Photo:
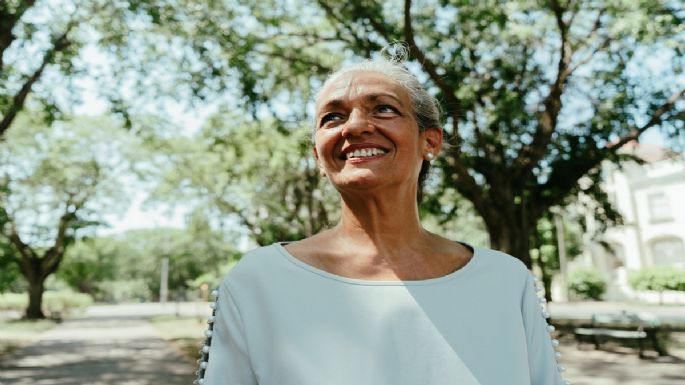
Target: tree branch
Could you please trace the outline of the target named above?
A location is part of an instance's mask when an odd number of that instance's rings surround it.
[[[639,128],[635,128],[628,134],[619,139],[617,142],[610,144],[605,148],[609,151],[616,151],[625,144],[636,139],[645,131],[650,128],[660,124],[664,121],[664,115],[671,111],[677,101],[685,95],[685,88],[684,88],[672,94],[659,108],[658,107],[652,115],[649,121]]]
[[[342,26],[353,39],[356,45],[362,49],[366,51],[366,56],[369,57],[371,53],[371,46],[376,45],[368,40],[361,39],[350,26],[341,18],[338,15],[329,4],[322,0],[317,0],[317,4],[323,9],[327,17],[334,20],[336,24]],[[341,35],[340,40],[346,41]],[[381,47],[375,47],[379,49]]]
[[[76,218],[76,211],[82,207],[82,204],[76,204],[76,207],[72,210],[69,209],[72,204],[71,197],[66,203],[66,207],[64,212],[60,217],[58,224],[57,235],[53,244],[44,254],[42,259],[43,269],[42,274],[46,277],[56,271],[64,256],[66,243],[66,233],[69,229]]]
[[[602,41],[595,49],[590,52],[582,59],[577,62],[569,71],[570,74],[574,73],[577,69],[591,60],[593,56],[604,49],[608,47],[609,43],[611,40],[611,36],[606,36]],[[579,47],[576,47],[576,51],[582,47],[588,46],[597,34],[599,29],[602,25],[601,21],[601,17],[604,13],[604,9],[600,9],[594,23],[592,29],[588,33],[582,40],[587,43]]]
[[[561,203],[561,200],[567,195],[563,194],[555,194],[551,197],[547,196],[542,196],[542,193],[548,191],[553,187],[557,190],[562,191],[570,191],[577,186],[577,181],[593,169],[599,166],[602,160],[606,159],[606,152],[615,152],[628,142],[637,139],[639,135],[648,129],[657,125],[664,121],[664,115],[671,111],[677,101],[685,95],[685,87],[670,96],[652,115],[649,121],[640,127],[632,130],[618,141],[608,145],[602,149],[596,149],[592,152],[586,152],[586,156],[576,157],[571,160],[567,161],[561,166],[555,167],[553,172],[549,179],[544,185],[540,185],[536,187],[534,197],[540,205],[541,210],[544,209],[542,206],[550,207]]]
[[[331,69],[327,67],[323,66],[321,62],[312,59],[310,60],[307,58],[297,54],[291,55],[281,52],[281,53],[270,50],[264,50],[254,49],[254,52],[264,56],[283,60],[289,63],[299,63],[307,66],[310,68],[315,68],[317,73],[321,74],[325,74],[330,73]]]
[[[423,51],[419,49],[415,42],[414,33],[412,25],[411,8],[411,0],[405,0],[404,11],[404,38],[409,47],[410,55],[414,58],[418,60],[422,67],[429,75],[441,91],[445,99],[445,105],[453,122],[453,138],[456,150],[458,153],[461,140],[458,129],[459,121],[459,117],[460,103],[455,94],[454,89],[447,84],[442,76],[439,75],[437,66],[431,60],[427,58]]]
[[[550,4],[560,33],[560,49],[557,75],[550,87],[550,91],[543,103],[543,107],[538,114],[538,127],[530,144],[522,147],[517,157],[513,163],[514,171],[519,178],[528,174],[537,163],[545,155],[552,134],[556,129],[558,117],[562,107],[562,97],[567,80],[571,74],[570,67],[573,52],[568,36],[570,24],[564,21],[563,17],[566,10],[557,0],[551,0]]]
[[[8,5],[0,6],[0,72],[1,72],[4,64],[3,60],[4,52],[12,43],[16,38],[12,31],[25,12],[34,5],[35,0],[26,0],[21,2],[14,13],[9,13]]]
[[[20,256],[14,261],[17,262],[20,269],[23,274],[29,281],[35,277],[37,273],[35,267],[40,264],[40,261],[34,250],[22,240],[16,228],[16,226],[13,220],[6,211],[4,207],[1,208],[9,222],[9,234],[5,234],[10,243],[15,249]]]
[[[476,207],[484,205],[484,194],[482,190],[461,160],[461,138],[458,130],[460,103],[453,90],[438,73],[438,67],[430,60],[426,56],[416,45],[412,24],[411,9],[411,0],[405,0],[404,9],[404,34],[405,42],[409,45],[410,55],[419,61],[422,67],[429,75],[441,91],[445,99],[445,106],[448,111],[454,125],[453,135],[454,145],[448,149],[448,169],[452,171],[451,180],[449,184],[453,184],[459,192],[473,202]]]
[[[75,23],[70,23],[65,32],[53,39],[51,48],[46,52],[40,65],[24,83],[21,88],[14,97],[12,102],[7,111],[3,112],[3,116],[0,122],[0,138],[4,135],[5,131],[9,128],[19,112],[23,109],[26,99],[34,84],[41,76],[47,65],[52,64],[57,54],[67,48],[71,43],[68,38],[68,34],[75,25]]]

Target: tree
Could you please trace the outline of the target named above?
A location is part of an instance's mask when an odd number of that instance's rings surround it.
[[[205,214],[195,213],[190,220],[188,225],[185,229],[163,228],[132,230],[117,237],[120,241],[125,243],[135,257],[137,264],[135,270],[129,266],[121,266],[117,269],[120,273],[118,279],[142,280],[153,297],[157,297],[160,287],[160,266],[163,258],[167,258],[169,263],[168,287],[173,296],[177,298],[185,296],[189,290],[194,289],[193,284],[198,277],[208,273],[216,277],[221,277],[226,272],[225,267],[237,257],[235,246],[231,240],[231,234],[227,234],[209,227]]]
[[[20,279],[21,275],[17,265],[14,262],[16,252],[8,243],[0,241],[0,293],[17,290],[21,285]],[[1,218],[0,223],[6,223],[6,218]]]
[[[124,233],[115,235],[84,238],[78,240],[67,251],[63,262],[56,276],[80,292],[91,294],[97,301],[114,302],[148,300],[156,297],[160,287],[160,265],[163,258],[169,258],[169,290],[178,297],[183,297],[191,290],[195,290],[194,281],[203,275],[213,277],[212,284],[216,283],[226,272],[226,266],[235,260],[237,255],[231,235],[211,228],[204,214],[196,212],[191,215],[188,226],[184,229],[162,228],[131,230]]]
[[[65,251],[65,255],[59,269],[56,273],[57,277],[79,292],[88,294],[97,300],[102,300],[106,296],[101,293],[100,283],[114,280],[118,278],[122,279],[133,278],[122,274],[123,265],[132,263],[137,256],[130,255],[132,251],[122,242],[112,237],[96,237],[90,238],[86,237],[75,241],[73,245]]]
[[[49,9],[50,4],[36,4],[36,0],[20,0],[0,3],[0,137],[2,137],[24,108],[29,96],[45,73],[53,67],[65,72],[74,71],[71,60],[76,56],[80,43],[72,37],[84,15],[64,13],[56,14]],[[49,112],[56,113],[57,105],[53,93],[44,91],[39,97]],[[41,23],[40,17],[35,14],[41,11],[49,13],[50,24]],[[43,56],[38,60],[28,60],[28,56],[35,59],[37,50]],[[27,67],[26,63],[32,63]]]
[[[602,160],[618,161],[617,150],[653,126],[675,135],[683,131],[685,85],[681,74],[685,53],[682,49],[685,14],[675,1],[642,0],[633,3],[619,0],[593,1],[456,1],[422,2],[413,6],[411,0],[388,2],[362,1],[346,2],[304,1],[297,2],[266,1],[248,5],[219,2],[174,8],[149,3],[146,11],[158,15],[157,29],[186,41],[193,70],[192,85],[199,94],[210,95],[228,72],[237,76],[245,103],[255,111],[270,107],[279,119],[306,110],[290,103],[290,115],[272,106],[286,95],[300,101],[304,99],[295,89],[319,84],[322,73],[340,59],[353,55],[369,57],[392,41],[406,41],[412,63],[407,63],[441,100],[446,116],[445,129],[452,142],[437,163],[443,174],[442,184],[470,201],[486,225],[492,246],[515,255],[530,266],[531,241],[540,219],[551,209],[582,190],[589,194],[596,190]],[[591,184],[580,187],[578,179],[587,176]],[[305,28],[297,20],[307,18]]]
[[[108,102],[111,111],[120,115],[130,124],[130,106],[124,104],[122,96],[136,86],[141,94],[149,88],[149,84],[130,84],[126,82],[131,73],[136,73],[143,77],[151,68],[133,59],[143,56],[139,53],[123,60],[114,60],[106,53],[119,51],[122,46],[136,45],[136,26],[142,23],[136,16],[138,9],[146,7],[146,3],[163,3],[152,0],[111,1],[106,0],[12,0],[0,2],[0,138],[5,134],[24,108],[46,111],[45,117],[48,124],[64,115],[74,114],[74,107],[83,104],[85,84],[89,81],[93,82],[95,91]]]
[[[554,216],[562,214],[547,213],[538,221],[537,230],[532,242],[531,248],[533,263],[540,269],[541,275],[541,280],[545,289],[544,293],[547,301],[552,301],[551,292],[553,273],[561,270],[561,264],[560,257],[561,253],[560,246],[565,248],[564,253],[567,259],[570,260],[581,254],[583,250],[583,244],[582,235],[584,231],[583,226],[582,217],[578,217],[577,213],[564,212],[564,221],[555,221]],[[559,235],[564,238],[560,243]],[[581,204],[578,202],[573,202],[577,206]]]
[[[41,307],[45,279],[59,268],[67,249],[85,229],[100,224],[99,217],[104,208],[115,209],[122,196],[120,185],[116,179],[117,172],[125,165],[118,146],[125,146],[122,134],[115,125],[102,120],[84,119],[67,122],[56,122],[47,135],[39,116],[25,117],[21,123],[6,139],[0,148],[1,159],[0,170],[4,189],[0,199],[0,216],[3,220],[0,236],[12,249],[12,253],[3,254],[2,258],[8,258],[18,265],[20,271],[28,283],[29,301],[25,316],[32,319],[44,317]]]
[[[207,212],[209,217],[222,218],[223,223],[242,225],[257,244],[264,245],[279,241],[294,240],[314,234],[329,225],[336,212],[337,195],[320,175],[312,156],[307,131],[301,131],[297,134],[275,130],[271,121],[258,122],[230,113],[217,113],[194,138],[169,138],[164,146],[169,155],[163,159],[165,173],[162,178],[163,182],[152,194],[159,199],[169,201],[181,201],[185,204],[195,204],[198,209]]]

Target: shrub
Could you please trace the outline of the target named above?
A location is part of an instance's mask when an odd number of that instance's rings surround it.
[[[144,279],[134,279],[136,280],[118,281],[109,280],[101,282],[97,284],[97,297],[99,301],[114,303],[131,302],[143,302],[151,299],[152,295]]]
[[[50,314],[65,314],[72,310],[89,306],[93,303],[92,297],[86,294],[70,292],[71,291],[45,291],[42,306],[44,311]],[[0,295],[0,310],[13,310],[23,312],[28,305],[28,295],[25,293],[5,293]]]
[[[23,311],[27,306],[28,302],[28,298],[27,294],[23,293],[2,293],[0,296],[0,311],[6,311],[10,310],[19,311]]]
[[[679,269],[663,267],[650,267],[629,273],[629,283],[632,288],[636,290],[646,290],[662,292],[668,290],[685,291],[685,269]]]
[[[572,271],[569,277],[568,289],[578,298],[583,299],[600,300],[606,289],[607,283],[603,275],[596,270],[588,268],[583,268]]]
[[[64,314],[69,312],[72,310],[86,307],[93,304],[93,300],[90,295],[82,293],[76,293],[68,291],[45,291],[43,298],[43,309],[51,314],[59,313]]]

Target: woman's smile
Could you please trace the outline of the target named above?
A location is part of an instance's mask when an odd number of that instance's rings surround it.
[[[362,144],[360,145],[350,145],[345,148],[341,153],[340,159],[348,161],[350,163],[359,163],[373,160],[378,159],[382,157],[388,153],[388,150],[379,146],[367,144]]]

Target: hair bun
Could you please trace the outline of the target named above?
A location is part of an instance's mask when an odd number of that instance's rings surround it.
[[[402,64],[409,59],[410,54],[409,44],[403,41],[395,41],[390,43],[381,49],[380,53],[383,58],[393,63]]]

